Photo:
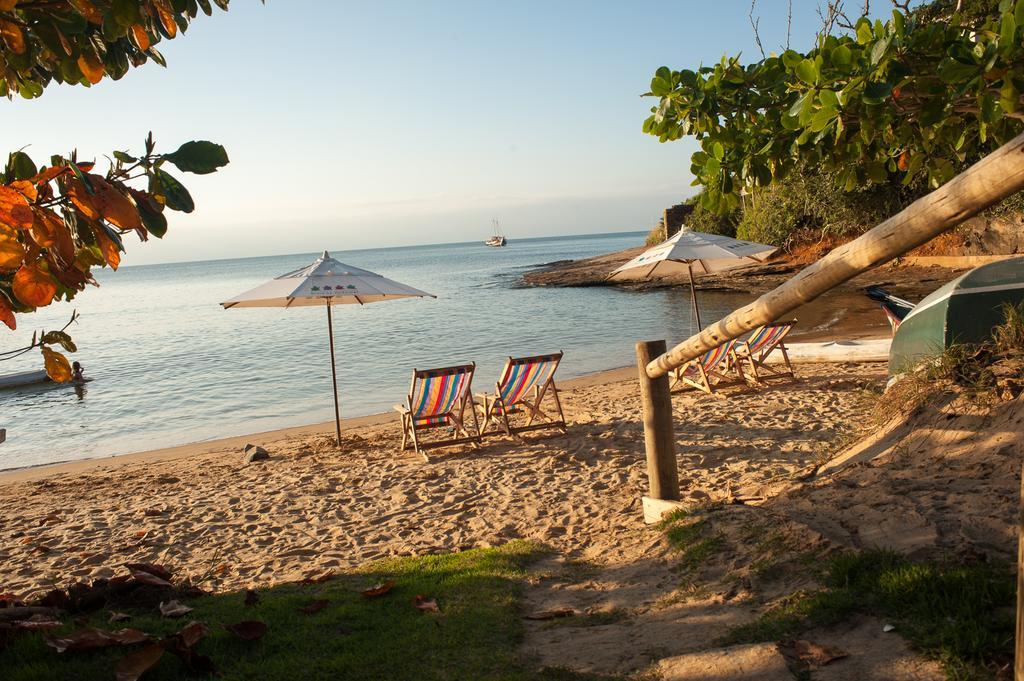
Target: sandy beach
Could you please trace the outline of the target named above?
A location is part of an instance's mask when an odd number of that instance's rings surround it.
[[[983,415],[953,400],[909,423],[902,417],[885,424],[874,410],[886,376],[885,363],[798,364],[798,381],[756,390],[740,385],[714,395],[675,393],[673,401],[683,503],[695,512],[716,551],[681,573],[679,554],[662,528],[644,524],[640,500],[647,487],[643,434],[634,367],[605,372],[562,384],[568,430],[488,438],[479,450],[467,446],[433,450],[429,465],[411,452],[400,453],[397,416],[379,415],[346,423],[342,452],[336,450],[327,424],[103,459],[0,473],[0,568],[5,590],[27,598],[59,585],[111,576],[126,562],[158,562],[213,593],[265,587],[355,569],[379,558],[456,552],[526,538],[550,547],[552,554],[533,568],[522,606],[529,611],[565,610],[580,614],[564,626],[528,621],[521,655],[530,664],[606,674],[631,674],[656,667],[674,680],[741,655],[788,675],[776,645],[719,650],[713,642],[804,590],[818,587],[812,565],[841,551],[886,548],[912,556],[1010,562],[1015,548],[1016,472],[1021,454],[1022,403],[1019,398]],[[873,617],[858,616],[837,626],[813,629],[806,637],[844,650],[849,657],[819,678],[943,679],[942,666],[914,651]],[[245,464],[240,448],[246,441],[263,445],[271,452],[266,461]]]
[[[336,452],[326,427],[311,427],[108,459],[9,472],[1,475],[0,568],[7,590],[27,595],[50,584],[103,576],[125,561],[151,561],[174,565],[216,590],[292,581],[317,572],[342,569],[387,556],[453,551],[526,537],[554,545],[570,557],[607,560],[634,556],[658,536],[644,531],[638,501],[645,488],[643,440],[633,369],[622,369],[567,383],[564,398],[570,433],[528,434],[521,443],[503,436],[488,439],[482,448],[439,449],[431,465],[398,450],[400,434],[396,418],[382,415],[346,425],[343,451]],[[777,387],[770,396],[741,388],[728,397],[687,394],[676,400],[684,494],[692,501],[763,497],[817,461],[861,411],[861,390],[882,380],[882,365],[803,365],[799,384]],[[265,445],[272,455],[269,461],[244,464],[239,444],[246,441]]]

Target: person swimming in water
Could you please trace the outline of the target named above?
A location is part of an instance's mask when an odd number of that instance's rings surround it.
[[[72,362],[72,381],[82,381],[84,377],[83,376],[83,366],[77,361]]]

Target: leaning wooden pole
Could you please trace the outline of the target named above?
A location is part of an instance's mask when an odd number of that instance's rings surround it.
[[[836,249],[785,283],[677,345],[648,364],[646,370],[650,378],[656,378],[730,339],[737,338],[758,326],[772,322],[855,276],[896,258],[1024,188],[1024,133],[1016,137],[938,189],[916,201],[905,209],[854,240]]]

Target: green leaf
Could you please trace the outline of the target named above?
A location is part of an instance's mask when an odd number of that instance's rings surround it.
[[[162,213],[149,211],[143,204],[145,202],[139,202],[139,215],[145,228],[149,233],[158,238],[162,238],[166,233],[168,226],[166,218]]]
[[[17,151],[12,153],[9,158],[8,167],[8,175],[11,180],[23,180],[31,178],[37,173],[37,169],[34,163],[28,155],[21,151]]]
[[[1024,26],[1024,0],[1017,0],[1016,4],[1014,8],[1014,15],[1015,23],[1019,26]]]
[[[795,118],[798,118],[804,110],[814,99],[814,91],[810,91],[805,93],[792,105],[788,111],[788,115]]]
[[[113,156],[118,160],[122,162],[131,164],[136,163],[138,159],[130,155],[125,152],[119,151],[114,151]]]
[[[817,81],[819,73],[818,68],[814,61],[809,59],[803,59],[797,66],[795,70],[797,77],[809,85],[814,85]]]
[[[229,161],[226,151],[223,146],[207,141],[191,141],[183,144],[179,149],[172,153],[163,155],[163,158],[171,162],[180,170],[197,174],[206,174],[214,172],[219,168],[227,165]]]
[[[714,158],[720,161],[724,158],[725,152],[723,145],[719,142],[716,141],[712,146],[712,154]]]
[[[77,347],[70,336],[66,332],[60,331],[50,331],[42,334],[39,341],[44,344],[59,344],[69,352],[77,352]]]
[[[1000,90],[1000,105],[1004,112],[1011,113],[1015,112],[1019,106],[1019,102],[1020,96],[1012,81],[1008,78]]]
[[[873,38],[873,34],[870,21],[863,17],[856,23],[856,34],[858,43],[864,45],[868,44]]]
[[[651,93],[656,96],[661,97],[668,95],[671,91],[671,86],[668,80],[659,77],[654,77],[651,82],[650,89]]]
[[[889,47],[891,41],[889,38],[885,38],[876,42],[871,49],[870,58],[870,62],[873,66],[880,63]]]
[[[891,85],[885,82],[876,82],[867,83],[864,90],[863,99],[867,104],[880,104],[884,100],[890,96],[892,89]]]
[[[126,28],[131,25],[136,23],[140,23],[142,19],[139,10],[139,3],[135,0],[113,0],[111,7],[111,13],[118,24]]]
[[[157,187],[151,187],[151,192],[165,197],[167,207],[173,210],[190,213],[194,210],[194,202],[187,190],[178,180],[162,169],[157,168],[154,173]]]
[[[810,122],[810,129],[814,132],[819,132],[827,127],[836,117],[836,113],[834,109],[828,108],[823,108],[815,113]]]
[[[839,66],[849,66],[852,62],[852,51],[845,45],[840,45],[831,52],[832,64]]]
[[[839,98],[835,91],[825,89],[820,91],[818,97],[820,104],[824,107],[835,109],[839,107]]]

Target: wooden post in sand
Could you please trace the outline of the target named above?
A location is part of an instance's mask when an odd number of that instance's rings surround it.
[[[671,398],[668,377],[664,375],[653,379],[648,376],[646,368],[652,359],[664,353],[666,349],[666,341],[660,340],[636,343],[636,350],[639,372],[650,499],[674,501],[679,499],[679,488]]]
[[[1021,495],[1019,503],[1018,524],[1018,551],[1017,574],[1017,599],[1014,667],[1014,681],[1024,681],[1024,468],[1022,468],[1021,485]]]
[[[947,183],[857,238],[837,248],[778,287],[677,345],[648,364],[647,376],[657,378],[731,339],[737,338],[760,325],[771,323],[836,286],[870,269],[896,258],[1024,188],[1024,134],[1020,134]]]

